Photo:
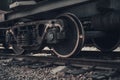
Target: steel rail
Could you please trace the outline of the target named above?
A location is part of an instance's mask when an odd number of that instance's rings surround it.
[[[0,54],[0,57],[13,58],[22,58],[28,60],[36,61],[41,62],[52,63],[57,64],[61,63],[59,64],[63,64],[78,65],[85,65],[90,66],[103,67],[107,68],[120,69],[119,65],[120,67],[120,60],[109,60],[95,59],[89,59],[85,58],[87,59],[83,58],[64,58],[52,57],[48,57],[34,56],[32,56],[28,55],[30,56],[25,55],[27,56],[21,55],[6,55]]]
[[[78,58],[82,58],[95,59],[102,59],[100,58],[107,60],[108,59],[112,59],[110,60],[115,59],[120,59],[120,51],[111,52],[107,52],[93,51],[82,51],[77,55],[73,57]],[[0,49],[0,55],[6,55],[15,54],[13,50],[11,49],[6,49],[8,50],[4,49]],[[51,50],[43,50],[39,53],[34,53],[35,55],[38,54],[38,55],[41,54],[41,53],[54,55],[54,52]],[[28,53],[28,55],[29,55],[29,54]]]

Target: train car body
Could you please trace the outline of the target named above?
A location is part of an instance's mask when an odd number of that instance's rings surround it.
[[[11,8],[11,9],[8,13],[4,14],[3,18],[0,22],[0,29],[1,33],[3,31],[2,29],[4,28],[5,33],[4,33],[0,35],[4,36],[1,43],[4,43],[6,47],[7,46],[12,45],[13,49],[16,54],[21,54],[29,52],[38,52],[40,51],[46,46],[50,47],[58,57],[70,57],[76,55],[80,52],[82,47],[86,44],[92,44],[102,51],[112,51],[118,47],[119,46],[120,38],[120,0],[57,0],[23,0],[17,0],[10,4]]]

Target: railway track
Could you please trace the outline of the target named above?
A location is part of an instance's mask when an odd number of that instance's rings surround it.
[[[44,62],[58,64],[62,64],[63,65],[67,64],[74,65],[79,65],[77,66],[81,65],[85,65],[92,66],[100,67],[113,68],[120,69],[119,67],[120,65],[120,59],[118,59],[119,57],[117,55],[118,55],[117,52],[115,57],[115,54],[114,57],[113,55],[114,59],[109,58],[107,57],[106,59],[104,55],[104,57],[100,57],[103,56],[99,54],[99,52],[95,54],[95,52],[91,53],[93,52],[88,52],[90,53],[88,54],[93,53],[91,54],[95,56],[96,54],[96,58],[93,58],[92,55],[90,59],[90,56],[86,57],[83,57],[87,55],[87,53],[86,52],[82,52],[82,54],[85,54],[83,56],[76,58],[61,58],[53,56],[40,56],[26,55],[22,55],[8,54],[0,54],[0,57],[13,58],[23,58],[23,59],[35,61]],[[42,51],[44,52],[48,52],[49,53],[53,51]],[[116,58],[115,60],[116,55],[117,56],[117,60]]]
[[[80,54],[75,56],[77,58],[82,58],[95,59],[101,59],[101,58],[105,60],[107,59],[110,60],[108,59],[114,60],[118,59],[119,61],[120,57],[120,52],[119,51],[111,52],[107,52],[93,51],[81,51]],[[11,49],[6,49],[8,50],[4,49],[0,49],[0,55],[4,55],[2,56],[10,54],[14,54],[13,50]],[[35,53],[38,54],[39,57],[39,54],[43,53],[44,54],[49,54],[54,55],[54,52],[51,50],[43,50],[39,53]]]
[[[82,55],[84,53],[84,55],[80,57],[76,58],[61,58],[53,56],[39,56],[27,55],[23,55],[7,54],[0,54],[0,57],[7,58],[12,58],[14,60],[15,58],[15,60],[20,58],[23,60],[14,61],[11,63],[11,67],[14,63],[14,67],[15,65],[24,66],[29,66],[27,67],[32,68],[34,69],[40,67],[44,69],[44,68],[48,68],[52,66],[54,66],[52,70],[51,71],[59,72],[59,70],[57,69],[59,66],[63,66],[62,68],[60,67],[61,70],[64,66],[65,69],[66,67],[70,69],[66,71],[63,70],[65,74],[80,75],[78,74],[86,75],[86,73],[91,74],[92,80],[104,80],[102,79],[108,80],[112,77],[114,77],[118,76],[120,70],[119,65],[120,67],[120,60],[117,58],[116,60],[115,57],[120,53],[112,53],[117,55],[115,56],[114,55],[114,59],[108,58],[110,59],[106,58],[108,59],[103,59],[103,57],[101,57],[103,54],[101,56],[99,52],[93,52],[93,53],[91,52],[81,52]],[[45,50],[41,52],[51,53],[53,51],[47,51]],[[86,55],[88,54],[86,53],[92,54],[91,59],[90,56],[87,56]],[[93,55],[100,58],[97,59],[92,57]],[[117,79],[112,79],[115,80],[119,80]],[[85,57],[84,57],[85,55],[87,57]],[[7,65],[9,65],[8,63]],[[83,75],[82,77],[84,77]],[[92,72],[94,73],[91,73]]]
[[[78,66],[68,65],[61,66],[60,64],[58,65],[52,63],[38,62],[40,61],[35,62],[31,62],[27,60],[24,61],[24,62],[16,60],[13,60],[9,62],[5,62],[1,63],[5,65],[1,65],[6,68],[3,68],[10,71],[10,72],[8,72],[9,74],[12,70],[13,73],[10,74],[13,74],[14,73],[14,77],[15,76],[19,74],[15,74],[15,72],[20,70],[20,74],[19,75],[23,74],[24,73],[29,70],[29,71],[34,70],[34,74],[31,73],[33,75],[37,75],[42,77],[37,80],[43,80],[47,78],[47,80],[49,79],[50,80],[57,80],[55,79],[62,80],[82,80],[80,79],[85,80],[110,80],[110,79],[114,80],[118,80],[120,79],[119,77],[119,73],[117,69],[109,68],[97,67],[95,66],[81,65]],[[24,80],[26,80],[25,77],[20,77]],[[44,75],[37,74],[39,73],[37,72],[44,74]],[[23,70],[22,69],[24,70],[25,67],[25,71],[21,71]],[[25,74],[28,75],[29,74],[29,73]],[[17,70],[16,68],[17,66]],[[26,69],[27,67],[27,71]],[[68,77],[69,75],[69,79]],[[9,68],[11,69],[8,69]]]

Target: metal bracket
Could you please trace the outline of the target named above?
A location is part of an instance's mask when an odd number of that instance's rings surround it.
[[[11,4],[9,7],[11,9],[21,6],[26,6],[35,5],[37,3],[33,0],[28,0],[30,1],[17,1]]]

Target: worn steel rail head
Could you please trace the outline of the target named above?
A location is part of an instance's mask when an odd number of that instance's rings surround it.
[[[40,62],[53,63],[54,64],[65,65],[70,66],[68,65],[73,66],[82,66],[80,65],[88,66],[92,66],[106,68],[110,68],[120,70],[119,65],[120,67],[120,60],[116,59],[118,60],[113,59],[115,60],[107,59],[108,60],[98,59],[82,58],[61,58],[50,56],[45,56],[47,57],[43,56],[39,56],[25,55],[13,55],[5,54],[7,55],[3,54],[0,54],[0,57],[9,58],[23,58],[23,60],[27,60]]]

